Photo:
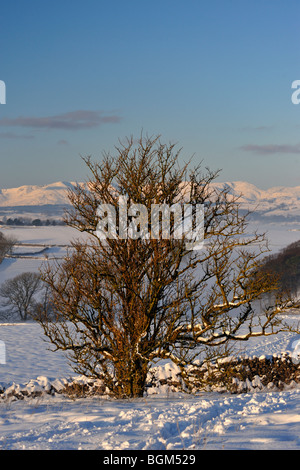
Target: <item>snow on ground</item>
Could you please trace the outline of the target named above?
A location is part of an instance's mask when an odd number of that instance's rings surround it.
[[[0,449],[15,449],[54,450],[58,449],[153,450],[252,449],[300,449],[300,387],[276,391],[262,391],[232,395],[228,393],[204,392],[195,397],[181,392],[172,393],[162,388],[157,395],[150,394],[141,399],[127,400],[116,400],[103,397],[72,400],[60,395],[51,396],[47,395],[21,400],[6,399],[0,401]],[[0,324],[0,341],[4,342],[6,349],[6,364],[0,364],[0,384],[24,384],[32,379],[40,383],[75,376],[63,353],[50,351],[39,325],[31,323]],[[254,340],[239,345],[237,351],[244,354],[260,356],[292,350],[294,342],[300,337],[291,333]],[[24,242],[36,241],[57,244],[67,242],[70,232],[64,227],[41,227],[26,229],[22,227],[14,232]],[[0,282],[25,270],[37,270],[42,260],[37,259],[7,259],[0,266]],[[278,249],[298,239],[298,227],[291,230],[276,226],[271,228],[271,243]]]
[[[1,226],[0,231],[7,237],[11,237],[19,243],[34,244],[44,244],[49,246],[49,248],[45,253],[49,258],[54,257],[59,258],[65,255],[66,251],[66,247],[59,245],[65,245],[69,244],[71,239],[78,237],[77,232],[69,227],[61,226],[41,226],[37,227],[27,226],[23,227],[13,226]],[[46,259],[44,255],[35,254],[38,248],[33,246],[31,250],[33,257],[12,258],[6,258],[0,265],[0,284],[6,280],[11,278],[25,271],[37,272]],[[26,246],[26,249],[20,247],[16,247],[15,252],[25,251],[30,255],[30,248]]]
[[[0,449],[65,450],[73,449],[94,450],[100,449],[123,450],[159,450],[244,449],[300,449],[300,387],[279,392],[275,391],[263,391],[236,395],[204,392],[197,396],[188,395],[181,392],[172,393],[163,388],[155,395],[148,395],[141,399],[119,400],[98,397],[72,400],[59,395],[53,396],[46,395],[35,398],[14,401],[10,398],[0,402]],[[7,364],[0,364],[1,384],[22,383],[37,377],[40,383],[74,375],[63,355],[48,351],[39,326],[33,323],[21,324],[0,325],[0,338],[7,346]],[[268,354],[272,351],[290,351],[296,335],[291,333],[250,343],[246,353]]]
[[[10,404],[1,404],[0,431],[0,444],[2,449],[59,450],[153,450],[254,449],[300,449],[300,389],[292,391],[233,395],[204,394],[198,397],[179,396],[166,398],[150,398],[120,401],[93,399],[80,399],[75,401],[59,398],[36,399],[26,402],[14,402]]]

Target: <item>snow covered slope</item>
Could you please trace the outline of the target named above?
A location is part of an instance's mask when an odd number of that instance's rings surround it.
[[[228,188],[231,195],[242,195],[241,202],[243,208],[254,210],[259,217],[278,218],[278,217],[290,219],[293,218],[300,218],[300,186],[290,187],[274,187],[266,190],[260,189],[250,183],[242,181],[234,182],[217,182],[213,183],[214,187],[219,189]],[[67,193],[67,189],[74,187],[75,182],[57,182],[47,185],[29,185],[16,188],[0,189],[0,208],[32,206],[43,206],[47,205],[58,206],[68,204]]]
[[[34,206],[50,204],[58,205],[67,203],[67,189],[73,186],[76,183],[62,182],[57,182],[52,184],[40,186],[41,185],[26,185],[16,188],[0,189],[0,207],[9,207],[31,205],[36,205]]]
[[[228,188],[231,195],[241,195],[241,202],[243,207],[247,209],[253,210],[260,215],[270,217],[278,216],[290,218],[300,216],[300,186],[290,187],[278,186],[280,187],[273,187],[266,190],[259,189],[253,184],[241,181],[235,182],[215,183],[213,184],[217,189]]]

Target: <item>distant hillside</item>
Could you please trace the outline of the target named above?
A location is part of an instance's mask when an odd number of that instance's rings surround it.
[[[213,184],[219,188],[228,187],[230,191],[233,195],[241,194],[241,204],[243,208],[255,211],[257,216],[278,219],[286,218],[290,219],[295,218],[300,219],[300,186],[290,187],[278,186],[280,187],[273,187],[266,190],[259,189],[254,185],[250,183],[241,181],[236,182],[216,183]]]
[[[255,210],[257,216],[272,219],[300,219],[300,186],[292,187],[274,187],[267,190],[263,190],[250,183],[242,181],[235,182],[213,183],[213,186],[220,188],[228,187],[232,195],[242,194],[241,203],[242,208]],[[30,207],[36,211],[40,206],[51,208],[54,210],[54,206],[62,206],[68,204],[67,193],[67,189],[74,186],[75,182],[57,182],[50,184],[41,186],[37,185],[29,185],[16,188],[0,189],[0,208],[17,208],[24,211],[26,205],[26,210],[30,212]]]
[[[59,205],[68,203],[66,195],[67,189],[75,184],[71,182],[58,182],[42,186],[36,185],[27,185],[15,188],[4,189],[0,189],[0,207],[32,206],[37,206],[50,204],[53,205]]]

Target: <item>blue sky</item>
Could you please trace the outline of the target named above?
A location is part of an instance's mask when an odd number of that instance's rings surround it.
[[[164,142],[178,142],[183,160],[194,156],[194,163],[222,170],[218,181],[246,180],[262,188],[281,185],[293,186],[300,185],[300,106],[292,103],[292,81],[300,79],[299,17],[300,4],[299,0],[150,0],[84,0],[12,0],[0,4],[0,79],[6,83],[6,104],[0,104],[0,188],[13,187],[25,184],[45,184],[57,181],[81,181],[87,178],[88,172],[80,156],[91,155],[94,160],[101,160],[103,151],[112,151],[118,140],[130,135],[139,136],[142,130],[151,135],[160,134]]]

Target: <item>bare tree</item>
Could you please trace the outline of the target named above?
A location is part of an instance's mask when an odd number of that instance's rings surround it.
[[[104,154],[102,163],[93,163],[90,158],[84,159],[92,175],[86,186],[79,185],[68,192],[72,209],[66,214],[65,223],[88,236],[74,241],[72,249],[61,263],[49,264],[41,276],[50,289],[50,296],[60,321],[48,321],[46,312],[41,317],[41,323],[47,336],[56,348],[66,351],[73,362],[74,371],[102,379],[113,394],[120,397],[141,396],[144,392],[147,374],[152,363],[165,358],[178,364],[184,375],[187,365],[209,348],[218,354],[221,348],[232,342],[276,333],[287,328],[280,320],[278,314],[285,306],[278,298],[275,305],[257,313],[252,302],[276,287],[276,280],[258,271],[260,255],[268,249],[264,234],[247,234],[247,217],[240,214],[238,198],[232,197],[226,188],[219,190],[212,184],[218,173],[206,169],[204,175],[199,167],[189,170],[189,163],[179,167],[179,153],[173,144],[162,144],[159,137],[142,137],[137,142],[132,138],[115,148],[116,155]],[[125,237],[120,226],[111,237],[100,239],[97,230],[99,204],[109,204],[116,209],[117,219],[120,196],[125,197],[129,208],[130,203],[143,204],[150,214],[152,204],[204,204],[205,212],[204,229],[205,243],[201,250],[189,250],[186,238]],[[153,235],[153,227],[149,221],[150,235]],[[172,235],[176,228],[173,222]]]
[[[16,312],[22,321],[26,321],[30,317],[34,316],[34,311],[37,305],[35,296],[42,288],[42,282],[39,273],[31,272],[25,272],[17,276],[4,282],[0,288],[0,295],[3,299],[2,306],[7,307],[10,316]]]
[[[5,237],[1,231],[0,234],[0,265],[1,263],[5,257],[7,255],[10,253],[15,243],[15,241],[13,238],[9,237]]]

